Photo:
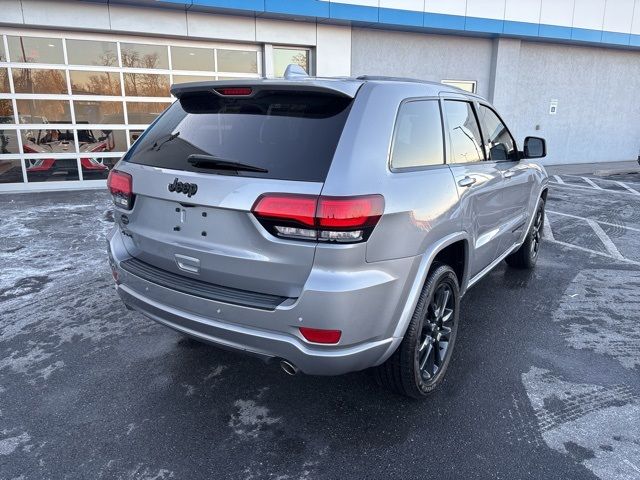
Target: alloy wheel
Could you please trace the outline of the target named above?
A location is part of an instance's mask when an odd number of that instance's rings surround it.
[[[444,365],[451,351],[450,345],[452,337],[455,302],[454,296],[451,286],[444,281],[436,289],[424,319],[420,340],[417,351],[419,371],[423,381],[428,384],[433,383]]]

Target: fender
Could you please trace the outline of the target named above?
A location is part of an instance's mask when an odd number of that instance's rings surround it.
[[[393,340],[376,364],[380,365],[390,357],[397,348],[403,338],[412,316],[415,310],[416,306],[430,268],[436,255],[447,246],[464,239],[466,245],[465,252],[465,262],[463,280],[460,288],[461,296],[464,294],[468,280],[469,254],[468,247],[469,237],[467,232],[461,231],[449,235],[443,238],[438,242],[432,245],[422,256],[418,270],[414,279],[403,309],[392,336]]]

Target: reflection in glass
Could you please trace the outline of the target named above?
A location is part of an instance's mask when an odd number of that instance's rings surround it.
[[[38,153],[75,153],[75,142],[72,129],[30,129],[28,130],[22,130],[22,136],[23,150],[25,154]]]
[[[102,158],[98,157],[81,157],[80,161],[84,180],[93,180],[106,179],[109,172],[120,158],[106,157]]]
[[[77,162],[75,158],[56,159],[50,158],[40,159],[25,159],[27,175],[27,181],[32,182],[79,180]]]
[[[121,102],[81,101],[76,100],[74,103],[75,115],[77,124],[124,124],[124,119],[123,106]]]
[[[215,70],[214,59],[214,52],[212,49],[202,48],[180,47],[171,46],[172,70],[178,70],[213,71]]]
[[[191,82],[212,81],[216,79],[214,76],[207,76],[185,75],[173,75],[173,83],[175,84]]]
[[[125,152],[127,149],[125,130],[109,130],[96,129],[92,130],[78,130],[79,152]]]
[[[4,45],[3,42],[0,42],[0,62],[5,62],[7,61],[7,57],[4,49]]]
[[[167,47],[159,45],[150,45],[126,43],[121,43],[122,66],[130,68],[169,69]]]
[[[8,129],[6,131],[0,123],[0,155],[5,154],[16,154],[20,153],[17,140],[17,131]]]
[[[127,102],[127,111],[129,124],[139,124],[144,125],[152,123],[160,113],[161,113],[171,104],[167,103],[145,102]]]
[[[12,62],[46,63],[53,64],[64,64],[64,58],[62,44],[62,40],[57,38],[27,37],[7,36],[10,57]]]
[[[103,95],[122,96],[120,77],[119,73],[107,72],[75,71],[70,72],[70,77],[72,93],[80,95]]]
[[[134,145],[133,144],[140,136],[145,131],[143,130],[130,130],[129,133],[130,145]]]
[[[461,101],[447,101],[445,103],[445,109],[451,145],[451,159],[453,163],[466,163],[482,161],[484,160],[482,141],[478,124],[474,112],[470,103]]]
[[[297,49],[273,48],[274,74],[277,77],[283,77],[286,67],[290,64],[296,64],[300,66],[309,74],[309,50],[305,49]]]
[[[23,178],[21,164],[21,160],[4,160],[0,159],[0,183],[23,183]]]
[[[6,68],[0,68],[0,93],[10,93],[10,89],[8,73],[8,69]]]
[[[44,94],[68,94],[65,72],[63,70],[29,69],[13,68],[12,71],[15,93]]]
[[[226,72],[249,73],[257,73],[257,51],[225,50],[217,50],[218,67],[218,71]]]
[[[32,123],[36,124],[51,123],[71,123],[70,105],[68,101],[62,100],[17,100],[17,106],[20,123],[27,124]]]
[[[402,104],[397,117],[392,146],[391,163],[392,168],[408,168],[444,164],[443,134],[439,104],[437,100],[427,100],[425,101],[413,101]]]
[[[72,65],[118,66],[117,49],[116,42],[85,40],[66,39],[68,62]]]
[[[170,89],[169,76],[167,75],[133,73],[124,73],[125,89],[125,94],[131,96],[164,97],[168,97],[170,94]]]
[[[0,99],[0,124],[7,123],[14,123],[13,110],[12,101],[7,99]]]

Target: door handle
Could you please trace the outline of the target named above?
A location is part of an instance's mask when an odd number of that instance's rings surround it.
[[[458,181],[458,185],[462,187],[469,187],[477,182],[477,178],[467,176],[462,179]]]
[[[514,176],[515,172],[511,170],[508,170],[504,172],[504,178],[510,178]]]

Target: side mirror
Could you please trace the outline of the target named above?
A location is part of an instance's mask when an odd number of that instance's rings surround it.
[[[546,156],[546,142],[543,138],[530,136],[525,138],[524,143],[524,158],[530,159],[535,158],[542,158]]]

